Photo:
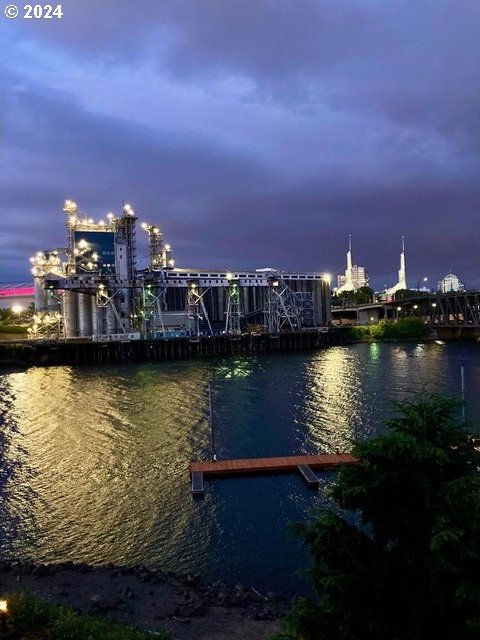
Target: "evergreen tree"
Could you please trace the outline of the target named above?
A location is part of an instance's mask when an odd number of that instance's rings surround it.
[[[414,400],[396,405],[396,416],[387,422],[385,435],[357,443],[352,450],[359,463],[341,468],[331,493],[339,509],[323,512],[311,525],[297,525],[296,530],[310,548],[314,562],[310,574],[318,596],[315,602],[300,598],[294,605],[285,622],[286,635],[280,637],[311,640],[471,640],[480,638],[480,454],[474,440],[457,420],[458,403],[442,396],[422,394]]]

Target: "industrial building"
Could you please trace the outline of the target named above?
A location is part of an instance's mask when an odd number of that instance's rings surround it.
[[[171,247],[165,241],[158,226],[144,222],[139,226],[148,237],[149,264],[141,269],[137,264],[136,240],[138,217],[130,205],[124,205],[120,217],[109,212],[107,219],[97,222],[81,216],[75,202],[67,199],[63,210],[66,216],[67,246],[39,252],[31,258],[35,289],[35,317],[30,333],[33,338],[43,337],[76,338],[103,341],[187,337],[194,341],[202,336],[225,335],[235,338],[247,331],[274,334],[306,330],[327,325],[330,319],[330,277],[322,273],[287,273],[273,269],[230,272],[181,268],[175,267]]]

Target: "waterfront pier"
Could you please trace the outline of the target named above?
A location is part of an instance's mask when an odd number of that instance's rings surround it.
[[[152,362],[208,356],[223,356],[254,353],[285,352],[295,350],[322,348],[345,343],[347,339],[346,330],[321,328],[294,332],[277,334],[257,333],[243,334],[233,340],[228,336],[202,336],[194,340],[185,337],[181,338],[146,340],[130,340],[95,342],[90,340],[30,341],[8,341],[0,344],[0,365],[40,366],[61,365],[81,365],[136,362]]]
[[[190,466],[190,473],[192,481],[192,493],[197,495],[203,493],[203,484],[204,478],[213,478],[267,474],[287,473],[298,472],[309,486],[318,486],[318,481],[312,469],[325,469],[334,468],[344,464],[355,464],[357,461],[355,457],[349,454],[336,454],[300,455],[295,456],[260,458],[238,459],[207,461],[191,461]]]

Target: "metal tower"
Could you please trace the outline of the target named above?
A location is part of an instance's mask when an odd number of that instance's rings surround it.
[[[198,284],[194,281],[189,283],[187,294],[187,316],[190,325],[189,330],[192,337],[197,338],[201,335],[200,326],[200,321],[206,321],[210,335],[213,335],[212,327],[209,318],[205,304],[203,299],[209,288],[205,289],[202,293],[199,293]]]
[[[149,238],[150,256],[150,270],[155,271],[166,269],[172,269],[174,266],[174,261],[172,257],[171,245],[164,243],[163,235],[157,226],[143,222],[141,226],[148,234]]]
[[[167,287],[166,271],[174,268],[174,262],[170,245],[164,243],[164,238],[158,226],[143,222],[140,226],[148,233],[150,253],[150,275],[146,275],[143,281],[141,308],[140,313],[143,319],[141,329],[144,337],[155,337],[157,331],[164,332],[163,311],[165,307],[165,302]]]
[[[230,280],[230,286],[226,289],[227,297],[226,319],[225,324],[225,334],[233,336],[237,336],[241,335],[241,327],[240,323],[241,317],[240,290],[238,281]]]
[[[301,310],[299,307],[299,301],[293,290],[284,282],[278,279],[270,279],[267,291],[265,313],[265,324],[270,334],[276,334],[285,329],[293,331],[301,330]]]
[[[127,279],[131,281],[135,278],[136,266],[136,226],[137,216],[131,205],[125,204],[123,208],[123,216],[116,221],[117,235],[119,239],[121,238],[125,241],[126,257]]]
[[[121,295],[123,290],[119,289],[109,290],[106,283],[100,282],[98,285],[95,298],[96,306],[99,312],[97,315],[97,334],[105,335],[113,332],[113,328],[116,324],[121,333],[126,333],[125,328],[115,302],[115,298]]]
[[[141,330],[144,338],[156,338],[159,331],[163,333],[165,329],[164,325],[162,308],[165,309],[165,303],[166,285],[164,279],[152,278],[143,280],[142,295],[140,315],[141,319]]]

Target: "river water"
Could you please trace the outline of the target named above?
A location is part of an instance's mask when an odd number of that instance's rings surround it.
[[[0,554],[46,562],[73,560],[91,563],[144,564],[180,572],[199,572],[207,580],[219,579],[277,591],[304,590],[306,582],[295,572],[308,564],[308,555],[298,541],[288,536],[289,523],[311,518],[312,509],[329,503],[325,490],[335,472],[322,473],[320,491],[308,490],[297,476],[284,476],[225,479],[207,482],[205,499],[191,499],[187,462],[211,456],[208,420],[208,383],[212,383],[216,450],[219,458],[283,455],[349,450],[351,438],[365,438],[382,431],[382,421],[392,413],[389,400],[402,400],[413,391],[424,389],[460,395],[460,365],[464,363],[468,420],[480,422],[480,344],[360,344],[310,352],[99,367],[54,367],[5,372],[0,377]]]

